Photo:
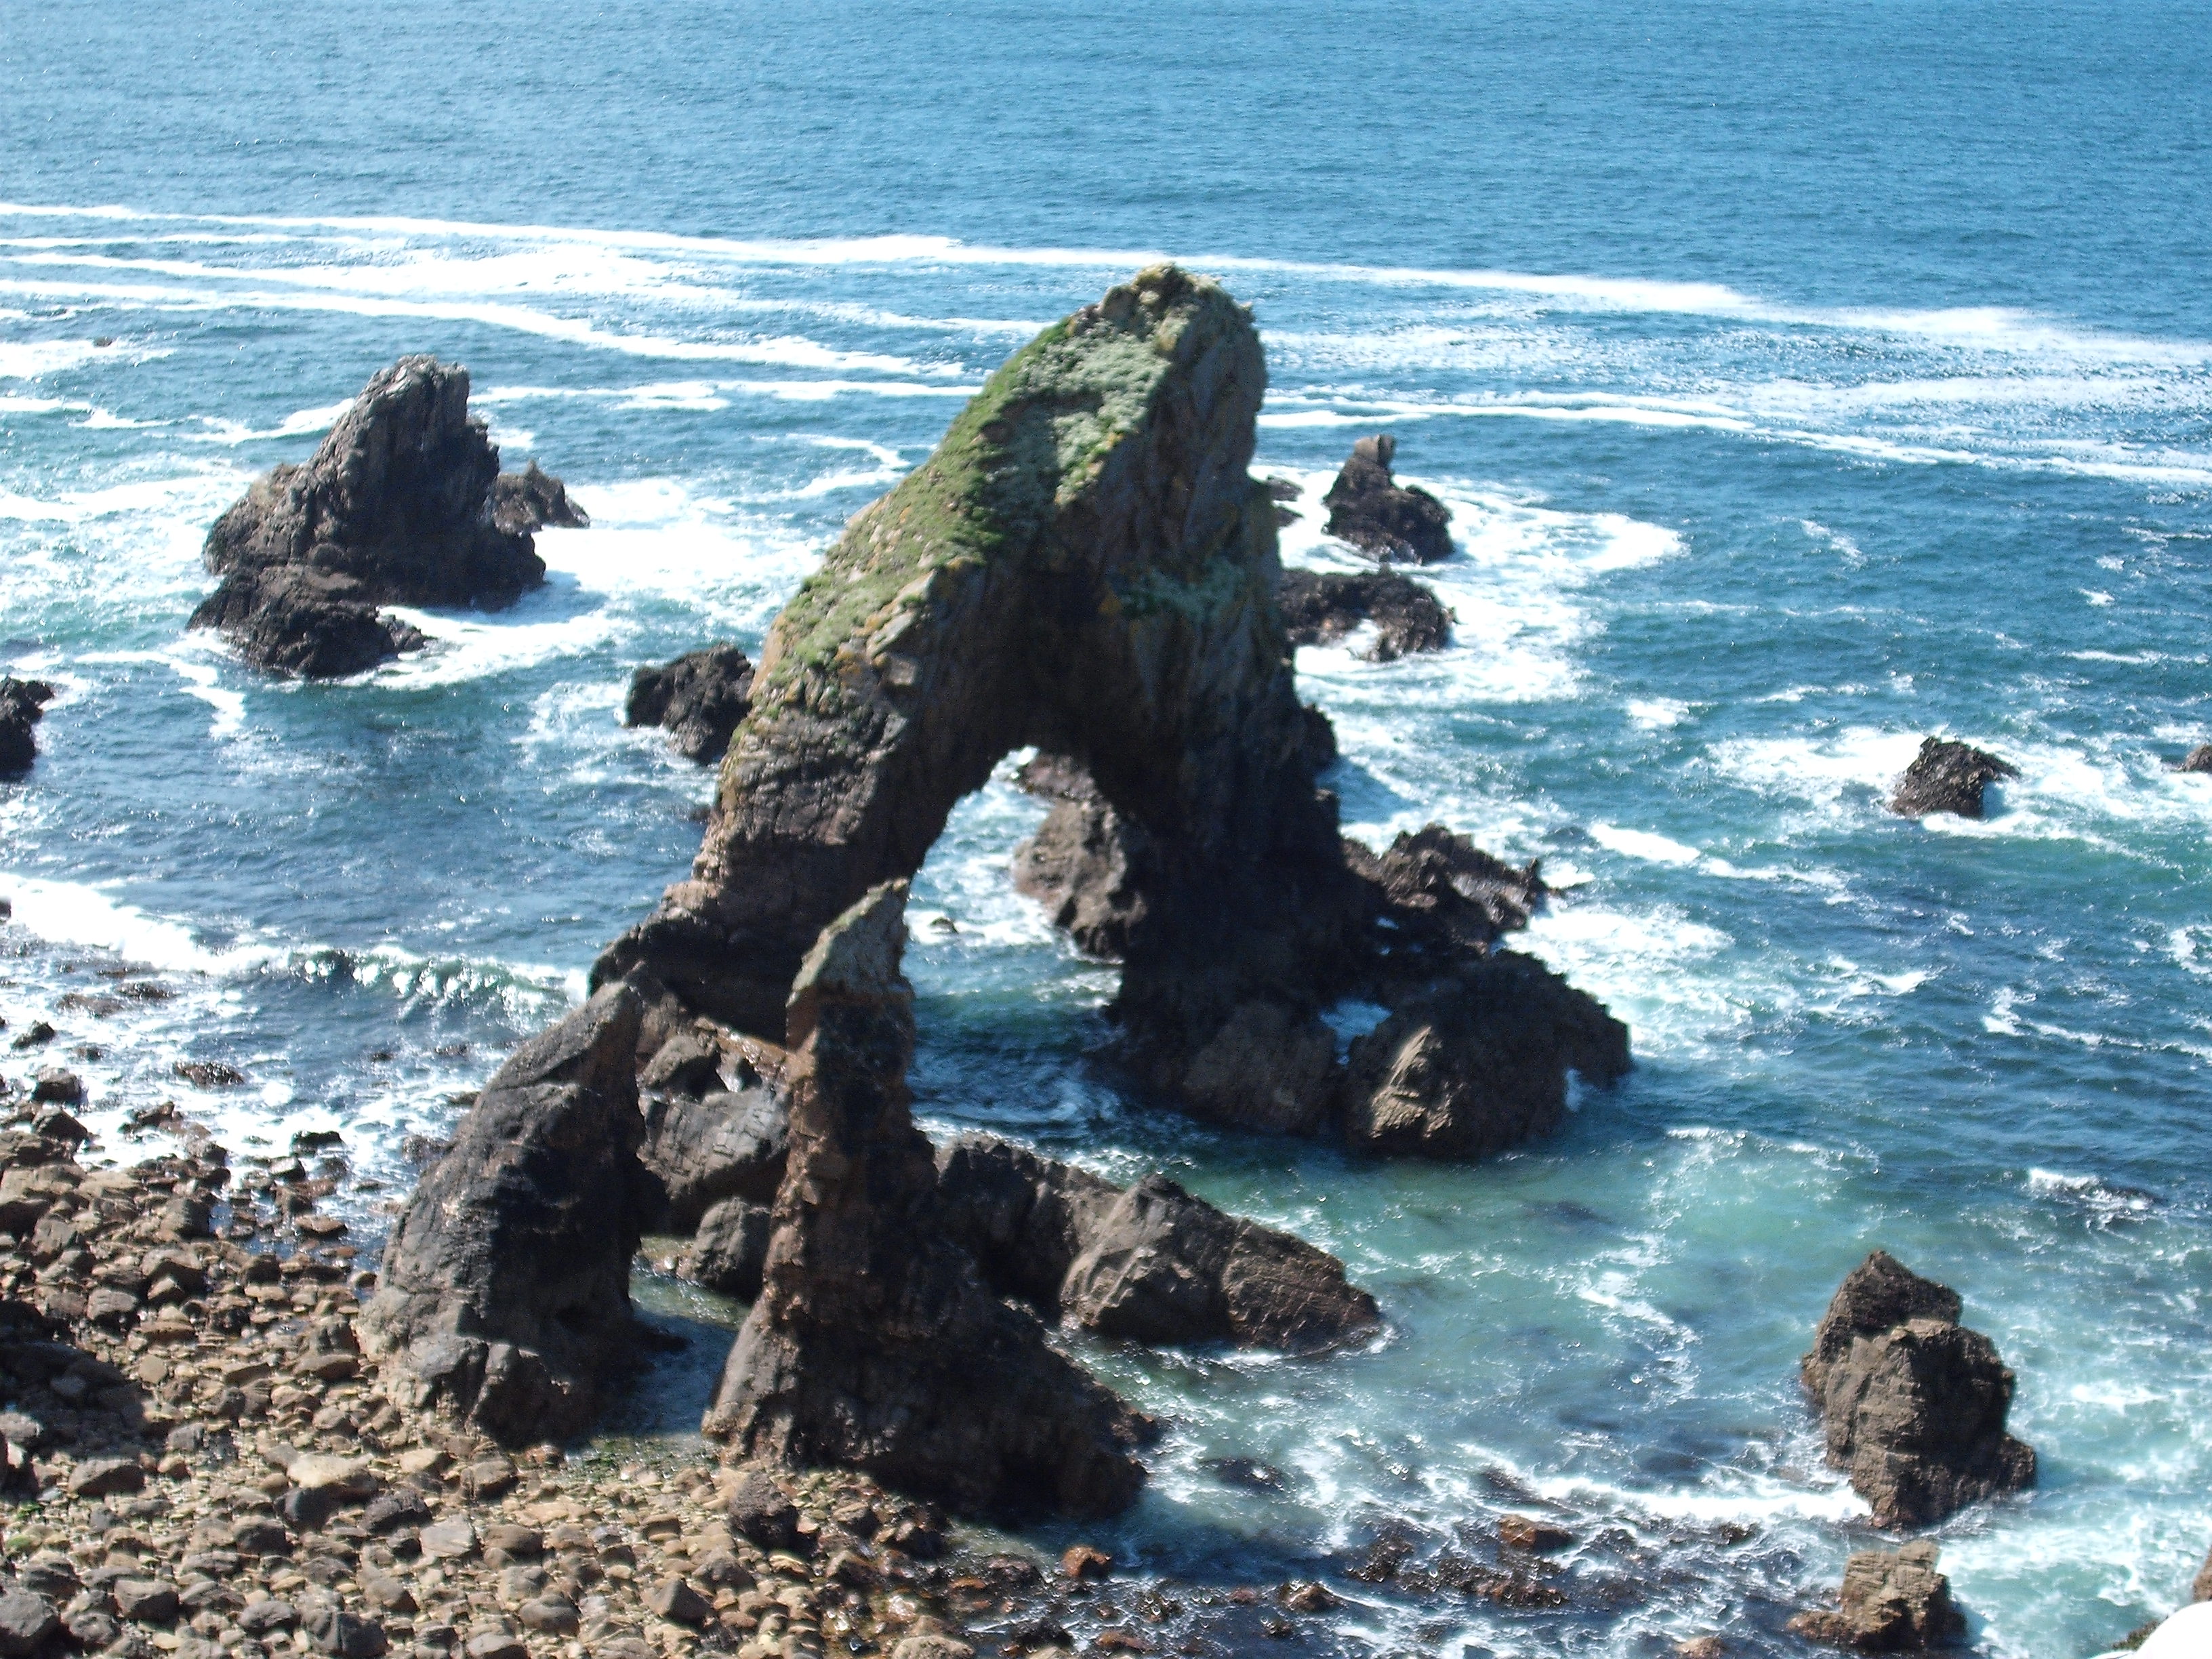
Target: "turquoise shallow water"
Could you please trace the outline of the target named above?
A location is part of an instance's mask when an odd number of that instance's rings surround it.
[[[105,1112],[171,1093],[178,1053],[230,1060],[254,1086],[194,1101],[239,1138],[342,1124],[371,1171],[580,989],[581,970],[689,860],[708,779],[615,720],[629,670],[720,635],[749,647],[842,520],[925,455],[962,398],[1026,335],[1162,249],[1218,276],[1256,309],[1272,365],[1259,467],[1317,490],[1359,432],[1395,430],[1403,471],[1452,501],[1462,556],[1435,574],[1461,623],[1452,652],[1383,666],[1308,650],[1300,677],[1339,725],[1346,823],[1374,839],[1438,817],[1507,856],[1541,856],[1560,894],[1527,940],[1631,1022],[1640,1068],[1540,1147],[1474,1169],[1354,1164],[1324,1148],[1220,1135],[1139,1110],[1087,1061],[1111,978],[1072,958],[1006,887],[1004,861],[1036,809],[1001,781],[963,805],[921,881],[912,971],[922,993],[918,1087],[932,1127],[989,1126],[1125,1176],[1152,1167],[1340,1251],[1393,1321],[1378,1350],[1319,1364],[1099,1352],[1094,1361],[1173,1426],[1117,1552],[1187,1578],[1326,1570],[1389,1516],[1440,1529],[1547,1501],[1584,1537],[1563,1613],[1364,1602],[1333,1638],[1346,1651],[1646,1654],[1709,1628],[1758,1653],[1863,1537],[1796,1392],[1795,1362],[1835,1280],[1875,1243],[1954,1285],[2021,1375],[2015,1425],[2044,1455],[2041,1489],[1944,1528],[1946,1559],[1985,1653],[2083,1655],[2178,1600],[2212,1534],[2212,1370],[2205,1357],[2212,783],[2163,764],[2211,732],[2212,321],[2207,33],[2191,6],[1416,5],[1355,21],[1317,8],[880,7],[866,19],[739,8],[290,9],[281,29],[204,4],[65,15],[0,0],[0,665],[61,685],[33,776],[0,787],[0,892],[14,902],[0,1012],[46,1005],[117,954],[159,967],[178,997],[71,1026]],[[564,475],[596,526],[542,538],[554,580],[511,614],[426,617],[438,650],[354,684],[273,685],[185,632],[204,528],[257,471],[301,456],[374,368],[417,349],[465,362],[505,452]],[[1881,811],[1885,787],[1928,731],[1992,746],[2022,768],[1985,824],[1908,824]],[[1229,1486],[1209,1465],[1233,1456],[1283,1470],[1279,1492]],[[1285,558],[1335,563],[1307,515]]]

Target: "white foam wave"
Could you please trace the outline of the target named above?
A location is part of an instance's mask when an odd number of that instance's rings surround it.
[[[0,892],[10,900],[15,924],[50,942],[108,950],[127,961],[167,970],[221,975],[255,967],[281,957],[279,948],[254,944],[214,950],[202,944],[188,921],[155,914],[115,897],[100,885],[60,881],[0,872]]]

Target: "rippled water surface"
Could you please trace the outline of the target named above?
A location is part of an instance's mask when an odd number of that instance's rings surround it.
[[[342,1125],[364,1170],[402,1180],[401,1138],[443,1126],[509,1043],[574,1001],[592,956],[687,866],[710,779],[617,720],[629,671],[720,636],[748,649],[842,521],[925,456],[963,397],[1030,332],[1161,251],[1218,276],[1255,307],[1271,362],[1258,470],[1304,488],[1286,561],[1350,567],[1318,534],[1315,499],[1356,434],[1395,430],[1403,472],[1451,502],[1460,556],[1432,574],[1459,618],[1451,651],[1389,665],[1305,650],[1301,680],[1338,723],[1346,823],[1374,841],[1436,818],[1545,870],[1559,891],[1526,943],[1630,1021],[1640,1066],[1543,1146],[1474,1168],[1358,1163],[1327,1147],[1224,1135],[1141,1109],[1091,1062],[1111,974],[1073,957],[1006,885],[1006,856],[1040,810],[1001,780],[962,806],[916,893],[921,1108],[931,1127],[990,1127],[1126,1178],[1152,1167],[1339,1251],[1390,1316],[1387,1341],[1326,1362],[1087,1351],[1108,1377],[1170,1422],[1147,1499],[1106,1542],[1157,1573],[1223,1583],[1332,1574],[1345,1652],[1651,1654],[1706,1629],[1760,1653],[1864,1538],[1862,1506],[1821,1464],[1795,1363],[1836,1279],[1876,1243],[1956,1286],[2021,1376],[2014,1427],[2043,1454],[2041,1488],[1943,1528],[1945,1559],[1985,1653],[2086,1655],[2179,1600],[2211,1534],[2210,779],[2166,769],[2212,730],[2211,33],[2193,5],[1519,4],[1080,9],[1053,0],[925,9],[287,7],[284,26],[204,3],[68,9],[0,4],[0,666],[57,684],[36,772],[0,788],[0,1014],[66,1011],[99,1120],[175,1093],[238,1144]],[[353,682],[276,684],[186,630],[206,526],[259,470],[301,458],[373,369],[412,349],[466,362],[502,451],[564,476],[595,523],[540,538],[552,580],[510,613],[420,615],[434,649]],[[1391,1599],[1338,1572],[1387,1520],[1427,1536],[1548,1504],[1577,1532],[1559,1612]],[[1892,818],[1884,790],[1928,732],[1990,746],[2021,768],[1984,823]],[[127,960],[176,994],[105,1011],[97,969]],[[185,1055],[236,1065],[247,1089],[198,1097],[168,1073]],[[1272,1487],[1224,1479],[1227,1458],[1273,1469]]]

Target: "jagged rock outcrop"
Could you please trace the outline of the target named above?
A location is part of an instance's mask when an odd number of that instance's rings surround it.
[[[1893,1553],[1871,1551],[1853,1553],[1848,1559],[1836,1607],[1811,1610],[1791,1620],[1790,1629],[1814,1641],[1865,1652],[1908,1652],[1952,1646],[1966,1633],[1966,1620],[1951,1597],[1948,1577],[1935,1570],[1941,1553],[1936,1542],[1923,1539]]]
[[[1846,1278],[1823,1318],[1800,1370],[1824,1420],[1827,1455],[1870,1504],[1877,1524],[1892,1527],[1933,1524],[1970,1504],[2033,1485],[2036,1454],[2005,1431],[2015,1381],[1988,1338],[1956,1322],[1963,1305],[1954,1291],[1913,1274],[1886,1253],[1876,1250]]]
[[[929,1144],[913,1126],[904,1075],[913,1045],[912,993],[902,976],[904,883],[872,890],[827,927],[796,975],[791,997],[790,1147],[759,1296],[740,1331],[704,1427],[742,1453],[792,1463],[855,1466],[897,1487],[973,1512],[1112,1514],[1134,1499],[1144,1474],[1133,1454],[1145,1422],[1048,1345],[1036,1318],[1002,1303],[935,1219],[938,1175]]]
[[[2020,775],[2016,768],[2001,758],[1961,742],[1929,737],[1899,779],[1888,805],[1899,815],[1918,817],[1943,811],[1978,820],[1984,816],[1984,790],[1989,782]]]
[[[647,1097],[639,1158],[648,1177],[648,1228],[658,1232],[689,1232],[699,1226],[707,1212],[726,1200],[741,1200],[764,1206],[773,1200],[782,1182],[787,1150],[788,1121],[787,1099],[776,1087],[764,1080],[737,1091],[716,1090],[699,1097],[659,1096]]]
[[[1345,1071],[1322,1012],[1349,995],[1393,1002],[1487,953],[1495,938],[1445,937],[1409,951],[1373,854],[1342,841],[1334,799],[1314,781],[1334,751],[1326,719],[1299,703],[1280,609],[1272,499],[1249,472],[1265,367],[1249,316],[1216,285],[1165,265],[1148,270],[1041,335],[990,379],[927,463],[856,519],[770,629],[694,872],[594,965],[595,984],[645,974],[692,1012],[770,1042],[781,1042],[791,976],[820,930],[873,884],[915,872],[953,807],[1008,751],[1033,747],[1049,760],[1054,809],[1018,859],[1018,878],[1086,949],[1121,962],[1118,1054],[1147,1089],[1206,1118],[1255,1128],[1325,1132],[1339,1126]],[[1455,867],[1443,880],[1480,889],[1486,879]]]
[[[2175,769],[2188,773],[2212,773],[2212,743],[2196,745],[2176,764]]]
[[[990,1137],[967,1134],[939,1151],[939,1212],[946,1231],[969,1252],[993,1288],[1030,1303],[1042,1314],[1115,1338],[1159,1346],[1217,1342],[1311,1352],[1364,1336],[1380,1326],[1374,1298],[1348,1284],[1340,1261],[1293,1237],[1223,1212],[1157,1174],[1127,1188]]]
[[[1326,532],[1381,561],[1407,560],[1425,565],[1450,558],[1453,549],[1449,530],[1450,511],[1433,495],[1415,487],[1397,485],[1392,473],[1395,441],[1393,434],[1384,434],[1357,440],[1351,455],[1322,499],[1329,512]]]
[[[748,711],[755,670],[749,659],[733,645],[720,643],[684,654],[659,667],[641,668],[635,674],[626,702],[623,722],[626,726],[660,726],[669,731],[671,744],[692,761],[712,765],[720,762],[736,728]]]
[[[11,677],[0,677],[0,776],[28,771],[36,758],[37,750],[33,728],[43,719],[45,706],[56,696],[52,686],[43,682],[19,680]]]
[[[564,1437],[586,1428],[607,1385],[624,1371],[635,1346],[627,1284],[647,1201],[635,1152],[642,1133],[633,1073],[641,1007],[628,987],[613,987],[519,1049],[492,1079],[459,1127],[452,1149],[426,1173],[397,1224],[382,1261],[380,1289],[359,1323],[368,1353],[383,1363],[384,1386],[405,1402],[452,1413],[507,1444]]]
[[[1368,661],[1388,662],[1409,653],[1439,650],[1449,642],[1452,614],[1429,587],[1393,571],[1343,574],[1286,569],[1279,596],[1287,635],[1293,646],[1334,644],[1368,621],[1376,623],[1376,637],[1363,654]]]
[[[544,579],[530,532],[537,523],[581,523],[560,483],[537,470],[503,479],[483,422],[468,416],[469,372],[422,355],[405,358],[373,377],[305,465],[282,465],[256,482],[211,529],[204,551],[206,567],[222,580],[193,615],[192,626],[218,628],[258,665],[311,678],[356,673],[423,642],[420,632],[379,612],[385,605],[496,607],[510,604]]]

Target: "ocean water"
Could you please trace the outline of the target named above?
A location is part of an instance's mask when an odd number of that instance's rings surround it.
[[[1451,651],[1382,665],[1309,649],[1300,678],[1337,722],[1346,825],[1373,840],[1437,818],[1510,858],[1541,857],[1558,896],[1524,941],[1631,1023],[1639,1068],[1538,1146],[1472,1168],[1358,1162],[1325,1146],[1222,1134],[1139,1109],[1091,1063],[1112,974],[1074,958],[1008,887],[1006,859],[1039,811],[1001,779],[962,806],[916,892],[921,1109],[932,1128],[991,1127],[1123,1177],[1152,1168],[1340,1252],[1390,1317],[1386,1341],[1325,1362],[1085,1350],[1103,1373],[1170,1423],[1144,1504],[1099,1538],[1142,1574],[1218,1584],[1322,1574],[1352,1598],[1316,1651],[1646,1656],[1709,1630],[1746,1654],[1797,1651],[1780,1626],[1870,1540],[1863,1506],[1821,1462],[1795,1365],[1835,1281],[1876,1244],[1955,1286],[2020,1376],[2014,1427],[2043,1455],[2042,1486],[1938,1531],[1979,1652],[2085,1656],[2179,1601],[2212,1535],[2211,780],[2166,769],[2212,723],[2212,36],[2197,4],[1537,3],[1081,8],[1053,0],[823,11],[732,4],[234,9],[194,0],[70,9],[0,0],[0,666],[58,685],[31,777],[0,787],[0,1015],[52,1009],[107,1131],[128,1108],[173,1097],[241,1147],[337,1126],[364,1175],[404,1183],[403,1137],[441,1128],[512,1042],[574,1001],[591,957],[687,866],[711,779],[617,721],[629,671],[720,636],[749,648],[843,520],[924,457],[963,397],[1032,331],[1161,252],[1217,276],[1255,309],[1272,370],[1257,470],[1305,489],[1285,559],[1338,568],[1314,501],[1356,435],[1395,431],[1403,473],[1452,503],[1459,556],[1431,574],[1459,617]],[[467,363],[499,443],[566,477],[595,526],[541,537],[551,581],[509,613],[421,615],[435,649],[349,683],[276,684],[186,630],[206,526],[259,470],[300,458],[374,368],[416,349]],[[1389,1522],[1436,1537],[1537,1508],[1575,1530],[1556,1612],[1395,1597],[1340,1571]],[[1891,817],[1885,788],[1929,732],[1990,746],[2021,768],[1984,823]],[[246,1087],[202,1095],[169,1073],[179,1057],[234,1064]],[[1279,1470],[1273,1491],[1224,1481],[1229,1457]],[[125,963],[168,998],[112,995]]]

